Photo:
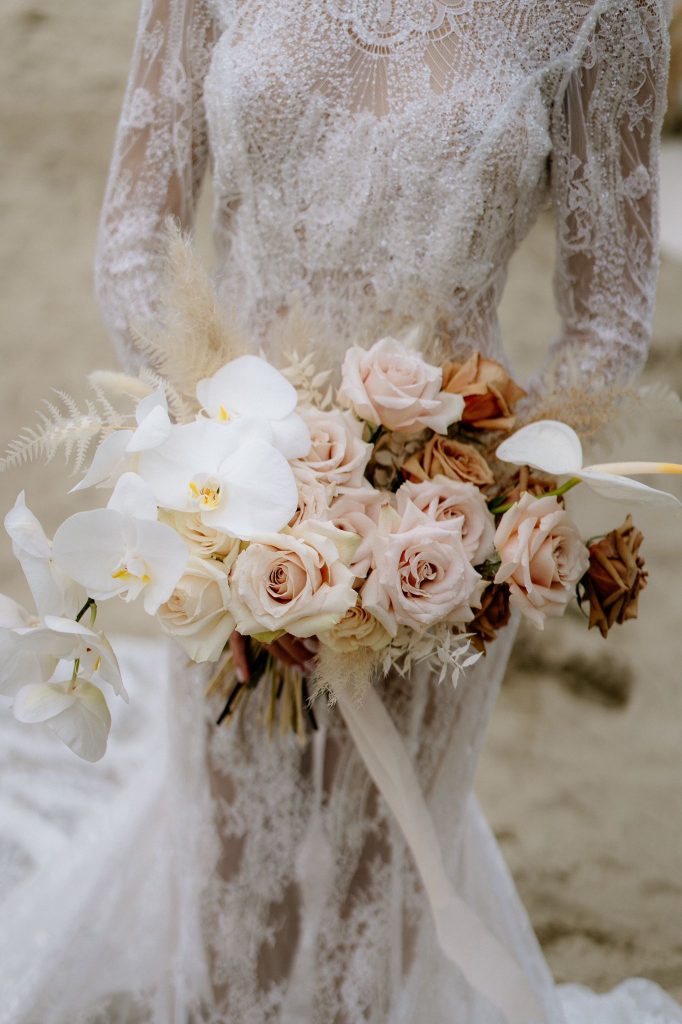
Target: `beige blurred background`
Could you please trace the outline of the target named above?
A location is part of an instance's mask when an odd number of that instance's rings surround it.
[[[614,631],[607,642],[587,633],[577,617],[542,634],[524,633],[494,716],[477,786],[557,978],[607,988],[631,974],[645,974],[682,998],[682,520],[636,510],[636,521],[644,530],[651,577],[637,625]],[[34,420],[33,411],[54,386],[82,397],[86,371],[115,364],[92,295],[92,261],[98,213],[134,32],[138,0],[94,4],[89,0],[3,0],[0,17],[0,440],[6,441]],[[682,391],[682,145],[670,139],[664,148],[663,235],[664,240],[654,344],[645,382],[664,381]],[[543,217],[514,260],[503,308],[504,335],[522,373],[537,362],[556,325],[551,296],[552,224]],[[0,477],[0,513],[4,515],[22,486],[49,532],[80,504],[66,495],[63,465],[33,466]],[[658,423],[642,415],[621,447],[626,456],[682,460],[681,423]],[[618,524],[625,509],[595,501],[581,511],[587,535]],[[0,539],[0,589],[22,599],[24,594],[7,542]],[[105,610],[118,629],[140,629],[132,611],[121,606]],[[675,117],[682,124],[682,83],[673,91]],[[208,199],[203,200],[201,232],[206,247]],[[682,38],[676,65],[682,82]]]

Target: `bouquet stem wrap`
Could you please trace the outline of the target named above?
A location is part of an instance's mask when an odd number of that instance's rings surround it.
[[[446,874],[435,828],[410,759],[400,736],[373,686],[368,686],[361,704],[341,686],[335,692],[337,703],[371,777],[396,818],[419,871],[431,909],[439,942],[444,955],[460,969],[470,984],[500,1010],[509,1024],[540,1024],[543,1015],[527,979],[515,960],[504,947],[488,930],[480,918],[455,892]]]

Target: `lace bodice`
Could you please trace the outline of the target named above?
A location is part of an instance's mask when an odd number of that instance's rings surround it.
[[[552,349],[560,371],[571,364],[590,377],[633,373],[643,361],[649,339],[656,269],[656,155],[667,59],[665,3],[660,0],[494,0],[145,0],[102,221],[96,278],[102,305],[120,350],[131,358],[130,322],[153,316],[161,264],[160,240],[164,218],[171,212],[189,229],[208,158],[214,185],[214,226],[221,296],[260,342],[275,316],[297,301],[318,326],[334,360],[351,339],[371,338],[415,320],[426,324],[449,348],[474,345],[491,354],[502,355],[496,314],[508,259],[548,197],[555,209],[557,228],[556,292],[563,328]]]

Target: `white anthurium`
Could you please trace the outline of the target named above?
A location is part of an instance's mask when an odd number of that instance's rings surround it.
[[[304,421],[295,411],[298,398],[296,390],[283,374],[265,360],[255,355],[244,355],[227,363],[211,377],[198,382],[196,392],[199,403],[210,418],[229,427],[241,420],[254,421],[267,428],[269,434],[264,436],[288,459],[303,458],[310,449],[310,433]]]
[[[6,516],[4,522],[6,530],[12,542],[13,553],[19,562],[34,600],[39,618],[47,614],[74,617],[87,599],[87,595],[82,587],[65,573],[54,557],[53,547],[36,517],[28,508],[23,490],[17,498],[14,506]]]
[[[128,702],[128,696],[123,683],[117,659],[109,641],[103,633],[88,627],[82,622],[55,616],[47,616],[39,627],[17,632],[19,649],[44,657],[79,663],[79,674],[96,683],[102,682],[111,686],[115,694]]]
[[[119,596],[130,602],[142,594],[145,611],[152,616],[170,596],[185,568],[189,555],[188,547],[174,529],[156,520],[157,506],[152,491],[136,474],[126,473],[118,481],[107,508],[77,513],[65,521],[56,532],[53,544],[54,557],[70,576],[78,580],[96,601]]]
[[[166,509],[198,513],[204,524],[221,532],[247,540],[258,533],[277,531],[286,526],[296,510],[298,497],[296,481],[291,467],[283,454],[260,436],[251,436],[248,420],[229,431],[211,420],[198,420],[193,423],[174,427],[167,441],[159,447],[140,454],[138,471],[151,488],[159,505]]]
[[[154,448],[163,443],[171,433],[172,425],[169,416],[164,388],[160,387],[139,402],[135,412],[137,429],[123,429],[115,430],[103,439],[96,450],[89,468],[84,477],[71,490],[75,492],[100,484],[110,483],[126,471],[134,470],[136,463],[136,457],[139,452]]]
[[[37,682],[26,685],[16,695],[13,705],[13,714],[18,721],[27,724],[46,724],[78,756],[90,762],[100,761],[105,752],[111,724],[111,716],[104,696],[101,690],[86,678],[78,677],[63,681]]]
[[[497,457],[502,461],[521,466],[525,465],[557,477],[577,478],[603,497],[618,500],[622,499],[671,507],[681,505],[676,497],[666,492],[655,489],[636,480],[630,479],[630,475],[667,474],[682,474],[682,465],[673,463],[636,461],[598,464],[584,466],[582,446],[579,437],[571,427],[561,421],[545,420],[529,424],[507,438],[496,450]]]

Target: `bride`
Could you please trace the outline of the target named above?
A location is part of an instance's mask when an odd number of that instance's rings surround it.
[[[497,312],[509,258],[546,202],[552,202],[557,222],[556,296],[563,327],[530,394],[576,379],[587,388],[631,377],[643,366],[650,337],[657,259],[657,163],[667,60],[667,13],[664,0],[145,0],[102,218],[97,264],[98,293],[123,363],[138,365],[131,323],[154,319],[163,268],[163,224],[170,214],[189,231],[207,165],[212,175],[218,290],[226,309],[237,311],[252,342],[277,363],[277,323],[295,306],[319,325],[320,359],[337,367],[348,344],[423,325],[433,351],[467,353],[473,348],[504,362]],[[22,871],[15,855],[0,930],[0,1023],[25,1024],[100,1022],[175,1024],[502,1024],[511,1018],[443,955],[417,871],[397,822],[374,784],[339,712],[320,710],[320,727],[304,750],[288,736],[266,743],[247,714],[232,728],[214,728],[204,695],[206,674],[163,646],[130,642],[121,659],[131,676],[136,718],[122,716],[103,764],[57,775],[49,746],[35,781],[35,810],[61,828],[41,838],[32,822],[11,821],[32,869]],[[525,975],[539,1009],[524,1024],[681,1024],[682,1010],[652,984],[636,979],[601,997],[577,986],[555,987],[504,862],[472,793],[477,758],[515,634],[513,622],[453,691],[415,672],[407,684],[391,677],[378,687],[425,795],[450,883]],[[285,660],[303,663],[310,652],[285,637],[276,653]],[[232,640],[242,673],[249,671],[239,637]]]

